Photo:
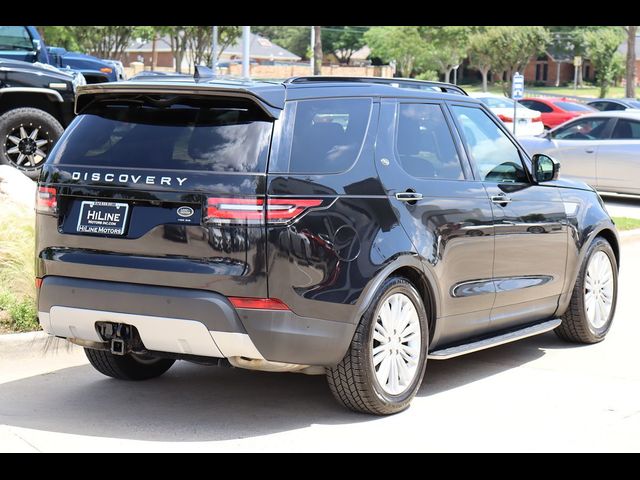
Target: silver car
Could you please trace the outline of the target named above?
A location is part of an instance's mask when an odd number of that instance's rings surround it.
[[[560,161],[562,177],[574,178],[589,184],[600,191],[630,194],[640,194],[640,110],[598,112],[582,116],[564,123],[538,137],[523,137],[518,140],[530,154],[545,153]]]

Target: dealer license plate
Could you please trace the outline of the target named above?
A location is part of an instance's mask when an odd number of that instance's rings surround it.
[[[125,203],[90,201],[83,201],[80,208],[80,212],[77,227],[77,232],[81,233],[107,235],[124,235],[128,218],[129,205]]]

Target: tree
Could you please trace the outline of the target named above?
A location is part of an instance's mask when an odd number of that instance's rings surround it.
[[[325,52],[332,53],[341,64],[348,64],[353,54],[358,50],[363,47],[365,43],[363,35],[365,31],[356,29],[355,27],[347,26],[325,26],[322,35],[323,49]]]
[[[502,72],[506,74],[506,81],[503,85],[503,90],[506,96],[510,94],[512,77],[515,72],[521,72],[527,64],[532,56],[537,54],[544,50],[550,39],[549,33],[544,27],[538,26],[499,26],[491,28],[495,51],[495,55],[492,68],[494,72]]]
[[[176,71],[181,74],[182,70],[182,62],[188,46],[189,37],[186,26],[163,26],[157,28],[159,34],[168,36],[171,49],[174,59]]]
[[[400,76],[407,77],[412,77],[417,69],[422,69],[426,63],[430,52],[428,46],[420,34],[419,28],[415,26],[382,26],[372,28],[364,34],[364,39],[371,49],[372,56],[378,57],[386,62],[395,62],[397,72]]]
[[[467,54],[468,42],[470,31],[469,27],[457,26],[436,26],[432,27],[423,27],[420,29],[423,40],[428,46],[429,51],[426,61],[429,67],[433,67],[443,74],[445,82],[450,82],[450,75],[453,69],[460,65]]]
[[[312,54],[310,50],[310,35],[311,27],[307,26],[254,26],[252,31],[267,38],[273,42],[295,54],[305,59],[309,59]]]
[[[605,98],[615,75],[615,54],[624,38],[624,30],[620,27],[602,27],[595,30],[588,31],[584,33],[584,37],[587,47],[587,55],[594,67],[596,74],[596,82],[600,89],[599,98]]]
[[[78,43],[76,29],[79,27],[67,26],[39,26],[38,29],[44,39],[45,43],[50,46],[61,47],[69,51],[76,51],[81,49],[81,47]]]
[[[212,62],[212,26],[187,26],[185,30],[186,44],[187,48],[186,52],[191,66],[205,64],[210,65]],[[218,26],[218,47],[217,58],[228,47],[236,41],[240,35],[240,26]]]
[[[323,56],[322,45],[321,26],[314,26],[314,36],[313,59],[313,75],[320,75],[321,71]]]
[[[145,26],[80,26],[78,27],[68,27],[74,29],[76,40],[81,50],[91,53],[101,58],[110,58],[121,59],[132,38],[141,38],[145,40],[150,39],[153,34],[153,28]]]
[[[629,98],[636,98],[636,56],[635,45],[638,26],[626,26],[624,28],[627,35],[626,75],[626,81],[625,96]]]
[[[486,31],[473,34],[469,38],[469,54],[470,66],[479,70],[482,76],[482,92],[488,92],[488,75],[493,65],[499,61],[498,57],[499,53],[495,47],[493,36],[494,30],[489,26]]]

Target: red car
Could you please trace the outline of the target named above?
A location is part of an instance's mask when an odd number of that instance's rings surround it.
[[[524,98],[518,101],[524,106],[530,109],[541,112],[541,118],[545,129],[550,129],[578,116],[595,112],[594,108],[587,106],[565,98]]]

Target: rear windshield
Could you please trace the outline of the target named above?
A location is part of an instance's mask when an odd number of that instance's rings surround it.
[[[167,101],[167,106],[161,106],[161,101],[156,99],[153,106],[146,100],[134,101],[129,99],[120,103],[113,101],[89,106],[71,125],[52,154],[50,162],[54,164],[164,169],[173,170],[201,170],[219,172],[265,172],[273,123],[254,107],[234,101],[230,103],[211,101],[200,104]]]

